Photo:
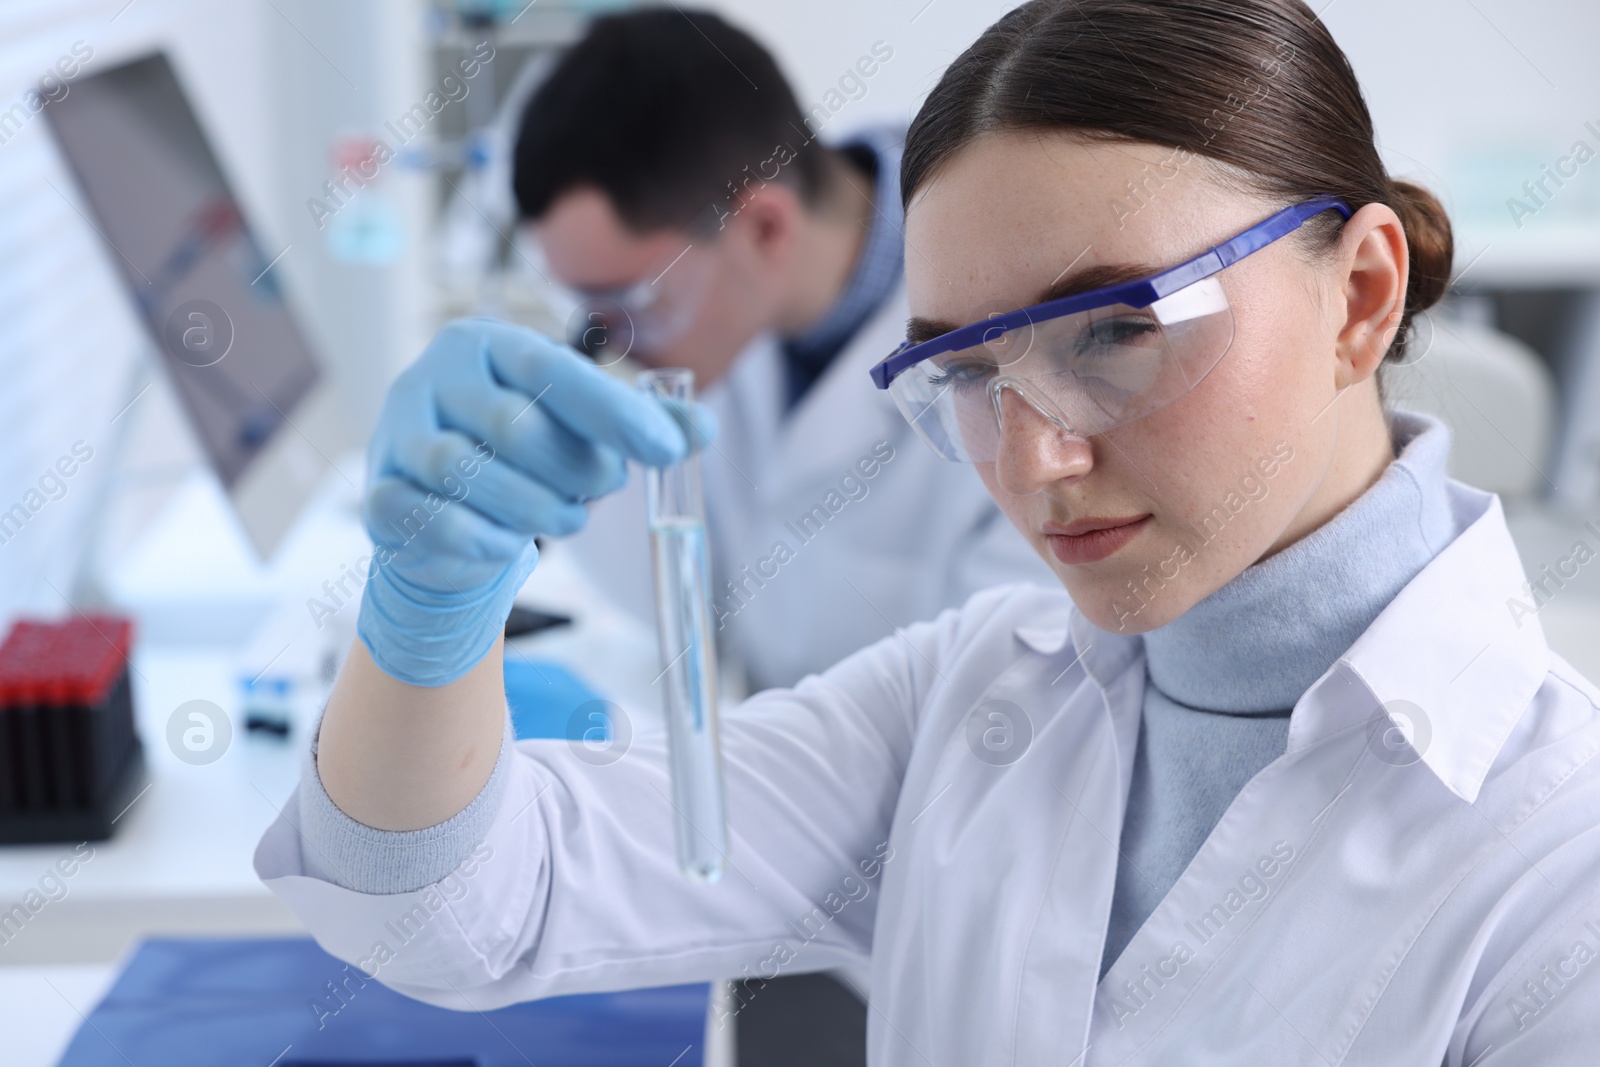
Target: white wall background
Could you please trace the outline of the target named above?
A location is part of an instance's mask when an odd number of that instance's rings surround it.
[[[1441,194],[1459,224],[1509,241],[1518,233],[1600,217],[1600,162],[1593,164],[1523,231],[1503,233],[1511,223],[1504,201],[1584,136],[1599,150],[1600,138],[1583,130],[1586,119],[1600,129],[1600,2],[1586,0],[1310,0],[1349,57],[1363,87],[1390,172],[1419,179]],[[951,59],[1012,4],[1003,0],[817,0],[802,4],[777,0],[711,0],[709,5],[754,33],[776,50],[804,105],[819,99],[875,40],[887,41],[896,55],[868,84],[868,93],[839,114],[837,126],[892,117],[905,121]]]
[[[908,122],[920,100],[933,86],[946,66],[990,24],[1015,4],[1001,0],[817,0],[805,4],[767,0],[713,0],[702,5],[718,11],[757,37],[777,54],[804,108],[818,101],[880,39],[894,50],[894,55],[867,83],[867,94],[848,104],[831,122],[829,127],[887,120]]]

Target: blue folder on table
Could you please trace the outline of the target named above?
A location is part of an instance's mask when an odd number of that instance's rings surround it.
[[[59,1067],[268,1067],[331,1067],[348,1064],[369,1067],[609,1067],[694,1067],[701,1064],[709,985],[700,984],[550,998],[484,1012],[453,1011],[422,1004],[394,992],[335,959],[309,939],[174,939],[152,939],[141,944],[109,993],[74,1036]]]

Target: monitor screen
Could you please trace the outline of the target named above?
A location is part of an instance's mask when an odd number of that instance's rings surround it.
[[[230,491],[319,380],[318,366],[286,302],[269,254],[257,242],[165,55],[157,54],[73,82],[70,94],[46,110],[58,142],[84,194],[90,215],[137,304],[216,473]]]

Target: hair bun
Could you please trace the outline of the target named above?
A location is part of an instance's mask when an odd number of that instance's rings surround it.
[[[1444,295],[1450,283],[1454,251],[1453,231],[1447,213],[1437,198],[1426,189],[1409,181],[1395,180],[1392,184],[1394,191],[1393,207],[1402,222],[1409,248],[1409,276],[1405,304],[1406,318],[1435,305]]]

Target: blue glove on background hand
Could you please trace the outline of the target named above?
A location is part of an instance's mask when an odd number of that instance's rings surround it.
[[[579,530],[588,517],[584,502],[612,492],[626,481],[626,458],[657,466],[673,463],[689,452],[685,425],[656,400],[605,373],[570,349],[533,331],[488,319],[466,319],[449,323],[390,388],[369,447],[362,519],[377,548],[357,621],[357,632],[380,668],[400,681],[419,686],[440,686],[463,676],[487,653],[500,633],[514,597],[537,562],[536,534],[565,535]],[[709,412],[698,406],[692,413],[698,445],[715,433]]]

